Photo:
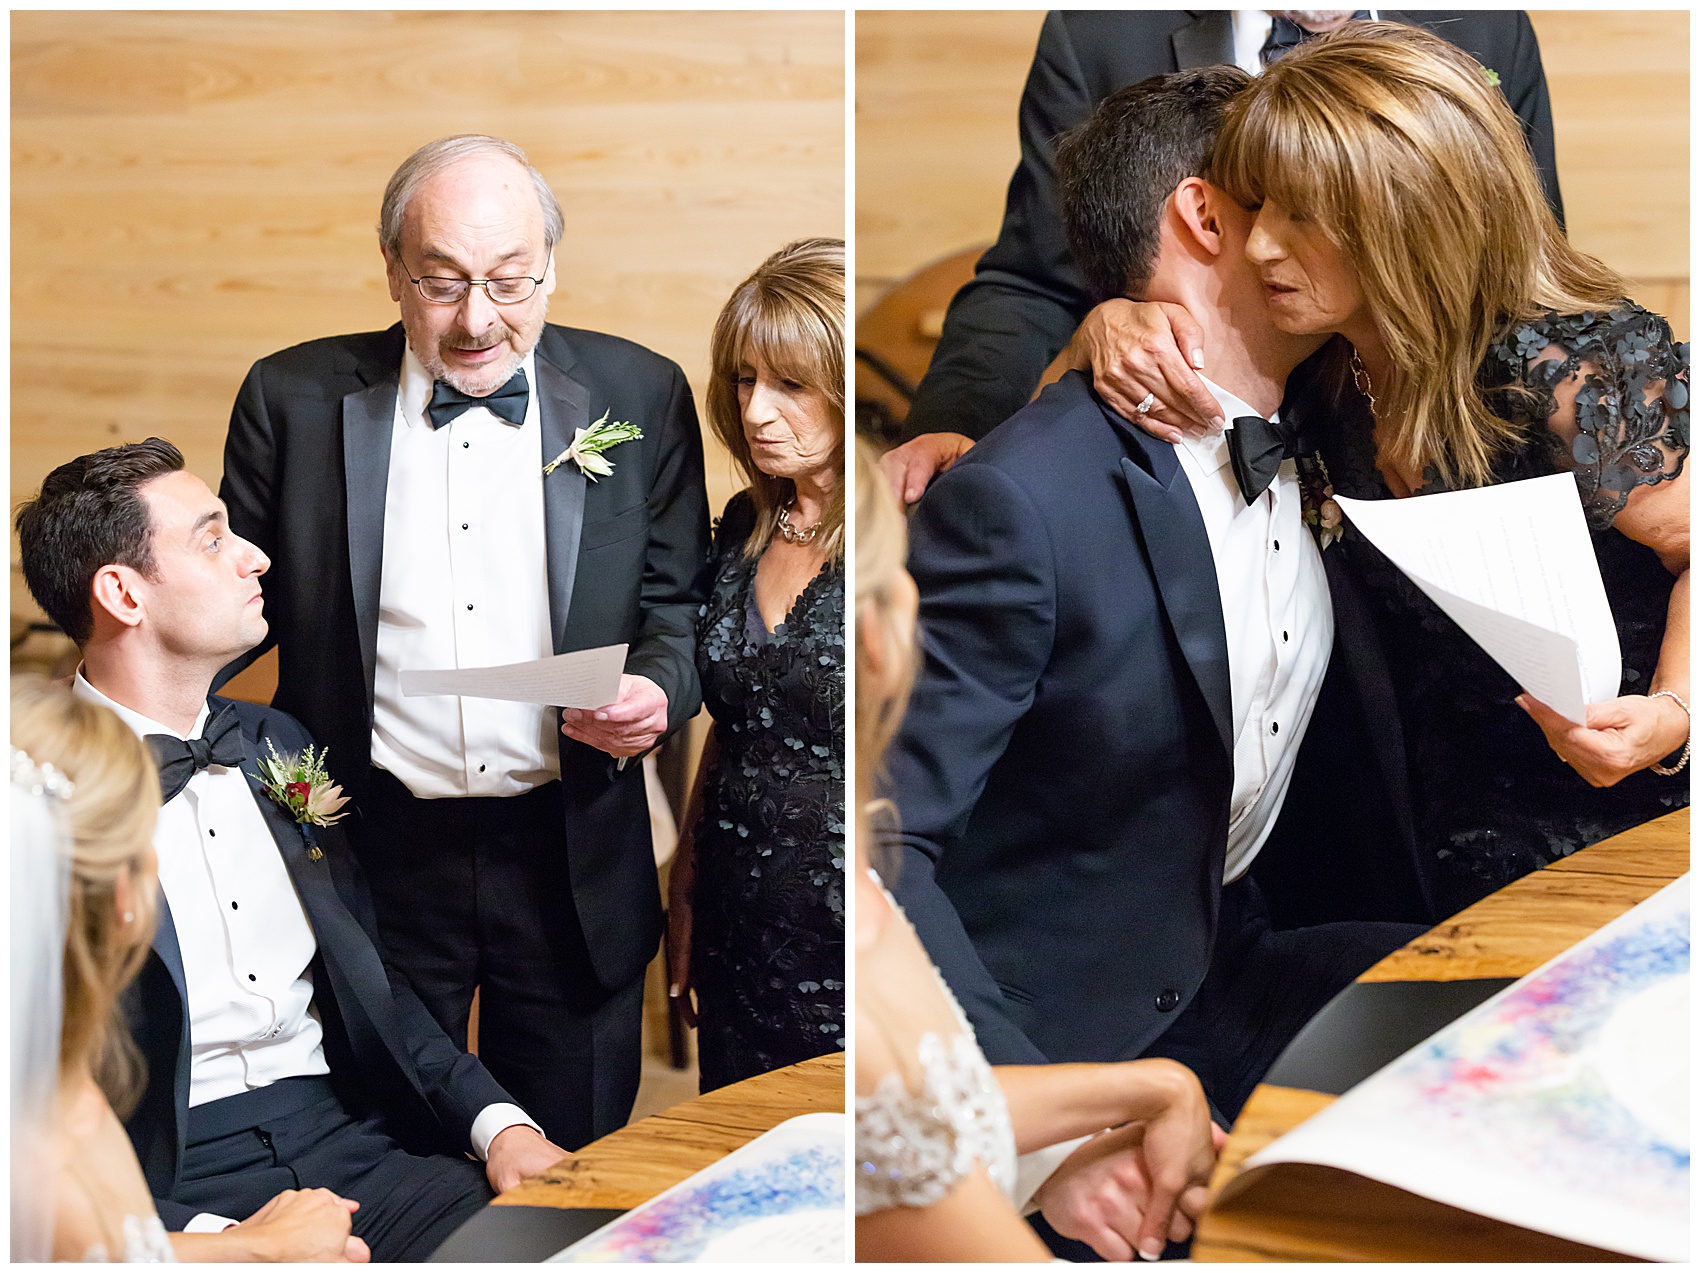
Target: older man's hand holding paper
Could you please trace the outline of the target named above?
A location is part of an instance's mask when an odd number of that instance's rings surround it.
[[[471,669],[405,670],[400,675],[402,693],[407,696],[452,695],[535,703],[562,708],[564,734],[622,759],[647,751],[666,729],[667,703],[665,693],[647,677],[623,674],[628,646],[617,644],[516,664]]]

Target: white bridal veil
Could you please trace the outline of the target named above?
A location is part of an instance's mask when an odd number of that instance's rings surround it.
[[[61,802],[72,791],[68,779],[48,765],[37,765],[13,747],[11,758],[11,946],[11,1260],[35,1262],[51,1260],[54,1222],[53,1185],[57,1170],[54,1124],[56,1114],[62,1007],[63,965],[69,902],[70,858]]]

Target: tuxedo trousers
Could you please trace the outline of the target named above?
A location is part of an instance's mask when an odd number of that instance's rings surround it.
[[[344,1109],[324,1076],[292,1078],[190,1109],[179,1185],[170,1199],[199,1211],[244,1220],[283,1190],[325,1188],[361,1204],[352,1219],[353,1233],[367,1243],[375,1262],[415,1262],[425,1260],[450,1234],[494,1197],[481,1163],[449,1155],[418,1156],[402,1150],[381,1128],[378,1119],[354,1119]]]
[[[641,1074],[642,976],[609,994],[595,976],[572,896],[558,781],[519,796],[421,800],[389,772],[374,768],[362,816],[349,831],[370,885],[384,947],[438,1023],[461,1048],[468,1043],[468,1020],[475,987],[479,995],[478,1058],[554,1143],[571,1150],[623,1126],[629,1118]]]
[[[1210,968],[1194,997],[1143,1055],[1171,1058],[1187,1065],[1197,1075],[1221,1127],[1230,1128],[1250,1094],[1299,1031],[1330,1000],[1380,959],[1427,931],[1422,925],[1375,921],[1342,921],[1284,930],[1273,929],[1260,889],[1248,874],[1222,887],[1217,932]]]

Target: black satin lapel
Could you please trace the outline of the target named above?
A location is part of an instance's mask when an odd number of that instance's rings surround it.
[[[155,930],[150,947],[165,966],[178,993],[185,1003],[185,1020],[187,1020],[187,998],[186,983],[180,947],[168,901],[163,888],[159,889],[157,902],[158,916]]]
[[[1206,701],[1223,746],[1231,757],[1233,750],[1231,690],[1225,628],[1215,569],[1204,524],[1186,476],[1170,452],[1167,485],[1128,457],[1121,460],[1121,468],[1138,516],[1138,528],[1151,564],[1154,579],[1182,651]]]
[[[388,976],[370,940],[337,893],[328,863],[322,855],[316,860],[309,856],[309,843],[304,832],[262,789],[256,778],[245,770],[252,790],[280,852],[312,930],[320,956],[332,982],[331,989],[345,1006],[356,1002],[364,1011],[340,1011],[356,1055],[394,1054],[385,1040],[396,1038]],[[402,1067],[411,1076],[411,1066]]]
[[[343,398],[343,443],[347,529],[351,583],[365,678],[367,721],[372,711],[387,479],[400,370]]]
[[[1174,32],[1170,38],[1179,70],[1223,64],[1230,64],[1234,62],[1232,10],[1208,11],[1191,24]]]
[[[158,914],[151,948],[167,970],[180,1001],[180,1023],[176,1069],[173,1079],[175,1109],[178,1113],[177,1128],[183,1127],[181,1114],[188,1109],[190,1093],[190,1070],[191,1052],[190,1015],[181,949],[166,894],[161,886],[157,898]]]
[[[556,653],[566,652],[565,632],[576,576],[587,483],[586,475],[574,463],[566,462],[544,477],[546,554],[553,648]],[[535,360],[542,441],[541,467],[571,445],[577,429],[590,426],[589,390],[540,354]]]

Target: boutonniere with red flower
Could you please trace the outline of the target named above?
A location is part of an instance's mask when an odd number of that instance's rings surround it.
[[[1343,512],[1336,500],[1329,475],[1320,454],[1313,454],[1307,458],[1301,458],[1298,465],[1303,520],[1317,538],[1319,549],[1324,550],[1343,535]]]
[[[300,826],[331,826],[347,815],[338,811],[348,802],[339,785],[332,783],[325,765],[328,748],[317,751],[310,745],[303,752],[280,755],[268,738],[267,747],[270,756],[259,760],[259,780],[264,791]],[[315,861],[322,857],[322,851],[309,835],[309,857]]]

